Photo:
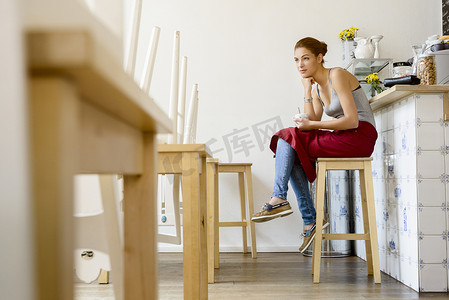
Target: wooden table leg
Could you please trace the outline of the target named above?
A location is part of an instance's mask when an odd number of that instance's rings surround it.
[[[207,240],[208,274],[208,283],[214,283],[214,272],[215,250],[215,209],[216,211],[215,202],[215,189],[217,188],[215,185],[217,169],[217,166],[215,162],[208,162],[206,171],[207,175],[207,236]]]
[[[156,256],[157,252],[156,233],[157,235],[156,212],[156,149],[153,133],[144,133],[144,158],[143,171],[142,175],[138,176],[124,175],[124,237],[125,241],[124,266],[125,273],[124,284],[125,299],[130,300],[157,299],[158,295],[157,266],[157,261]]]
[[[182,175],[183,215],[183,272],[184,294],[184,299],[190,299],[195,300],[200,299],[201,289],[201,263],[200,230],[200,178],[199,174],[201,161],[198,153],[187,153],[182,154]]]
[[[213,239],[214,245],[214,268],[219,268],[219,181],[218,162],[215,166],[215,175],[214,182],[215,180],[214,187],[215,187],[214,192],[215,193],[214,198],[214,222],[213,226],[214,230],[214,241]]]
[[[207,186],[207,177],[206,166],[207,158],[202,156],[201,163],[200,186],[200,217],[199,221],[200,231],[200,289],[200,300],[208,300],[208,269],[207,246]]]
[[[36,299],[46,300],[73,299],[73,285],[72,281],[73,271],[73,177],[77,164],[77,133],[79,125],[79,104],[76,92],[70,84],[63,80],[50,77],[42,77],[38,79],[30,79],[30,122],[32,166],[33,205],[36,251],[35,250],[36,272],[35,279]]]

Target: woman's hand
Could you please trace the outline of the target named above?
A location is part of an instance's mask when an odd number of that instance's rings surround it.
[[[294,118],[295,125],[299,130],[304,131],[313,130],[312,123],[309,119],[300,118]]]
[[[307,94],[311,95],[312,87],[315,82],[313,78],[312,77],[308,77],[306,78],[302,78],[302,83],[304,87],[304,91],[306,95]]]

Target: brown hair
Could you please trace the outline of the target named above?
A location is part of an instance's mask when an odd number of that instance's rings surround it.
[[[317,57],[320,53],[324,56],[327,52],[327,44],[316,39],[311,37],[305,37],[297,42],[294,49],[295,50],[298,48],[305,48],[312,52]]]

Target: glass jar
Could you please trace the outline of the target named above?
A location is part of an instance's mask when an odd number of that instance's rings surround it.
[[[406,62],[397,62],[393,63],[393,78],[395,78],[407,76],[411,74],[412,72],[412,68],[410,63]]]
[[[435,60],[433,55],[423,55],[419,57],[418,62],[417,70],[418,72],[417,76],[421,79],[421,84],[424,85],[434,85],[436,82],[436,75]]]

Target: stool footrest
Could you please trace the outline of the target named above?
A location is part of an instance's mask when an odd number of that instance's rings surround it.
[[[219,227],[239,227],[246,226],[244,227],[248,226],[247,222],[245,221],[241,221],[243,222],[219,222]]]
[[[322,239],[325,240],[370,240],[370,234],[323,234]]]

